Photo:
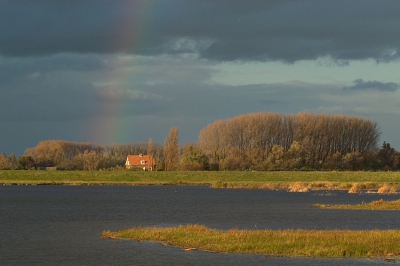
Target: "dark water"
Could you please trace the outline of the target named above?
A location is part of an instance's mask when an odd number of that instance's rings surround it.
[[[220,254],[197,251],[188,253],[179,248],[165,247],[155,243],[122,240],[118,241],[101,239],[100,235],[103,230],[117,230],[137,226],[175,226],[192,223],[203,224],[211,228],[224,229],[236,228],[245,229],[282,229],[293,228],[316,229],[396,229],[400,228],[400,211],[358,211],[324,210],[314,207],[313,203],[344,203],[353,204],[380,199],[391,200],[398,199],[399,195],[351,194],[344,192],[329,192],[291,193],[280,191],[211,189],[207,187],[165,186],[132,187],[102,186],[88,187],[56,186],[0,186],[0,265],[381,265],[390,264],[382,260],[350,259],[269,258],[259,255]]]

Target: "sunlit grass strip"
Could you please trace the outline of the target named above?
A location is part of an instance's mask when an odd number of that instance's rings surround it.
[[[317,206],[321,208],[332,209],[341,209],[362,210],[400,210],[400,200],[392,201],[385,201],[382,199],[368,203],[364,203],[356,205],[337,205],[319,204],[315,204],[315,206]]]
[[[151,172],[137,171],[39,171],[31,170],[27,171],[19,170],[0,170],[0,185],[206,185],[217,188],[260,189],[285,190],[293,192],[306,192],[312,190],[347,190],[355,193],[359,193],[365,190],[376,190],[380,189],[382,193],[394,193],[400,189],[400,172],[294,172],[284,171],[278,172],[224,171],[179,171],[175,172],[155,171]]]
[[[339,230],[243,230],[233,229],[225,231],[210,229],[204,226],[196,225],[183,226],[166,228],[134,228],[115,232],[105,231],[101,234],[103,238],[122,238],[140,241],[154,241],[161,242],[167,245],[191,249],[224,253],[235,253],[260,254],[272,256],[307,257],[342,258],[362,258],[395,257],[400,254],[400,230],[381,230],[361,231]]]

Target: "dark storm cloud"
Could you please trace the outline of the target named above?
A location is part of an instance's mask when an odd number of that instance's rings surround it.
[[[41,1],[3,0],[0,15],[0,54],[8,56],[28,56],[68,52],[79,53],[130,53],[146,55],[169,53],[199,53],[202,58],[224,61],[260,61],[277,60],[289,62],[327,57],[337,60],[353,60],[372,59],[385,62],[400,59],[400,31],[400,1],[361,0],[323,1],[318,0],[288,1],[253,1],[249,2],[225,0],[211,1],[198,0],[188,1],[180,0],[158,1],[131,1],[127,0],[115,1],[94,0],[80,1]],[[130,41],[122,41],[128,36],[134,38]]]
[[[109,69],[104,62],[109,57],[105,56],[101,57],[93,55],[55,54],[50,56],[40,57],[18,58],[0,57],[0,121],[7,122],[69,121],[83,119],[96,115],[98,107],[92,100],[92,95],[96,90],[91,81],[96,76],[95,72],[106,71]]]
[[[0,91],[12,89],[15,84],[20,84],[22,82],[30,82],[31,88],[35,83],[33,82],[43,78],[43,75],[49,75],[49,73],[59,73],[63,71],[72,71],[84,73],[107,69],[108,67],[104,62],[105,58],[99,58],[98,56],[86,54],[82,55],[66,54],[57,54],[52,56],[24,58],[18,57],[19,58],[0,57]]]
[[[377,81],[368,81],[366,82],[362,79],[356,79],[353,86],[345,87],[343,87],[343,90],[362,91],[369,90],[373,90],[385,92],[393,92],[397,90],[398,88],[398,84],[391,82],[386,83]]]
[[[54,121],[68,121],[86,118],[96,115],[93,111],[94,105],[91,101],[90,91],[95,90],[91,84],[80,81],[73,81],[66,78],[61,78],[56,82],[48,79],[35,78],[15,85],[10,89],[4,90],[0,99],[0,120],[4,122],[10,122],[45,121],[49,122]]]

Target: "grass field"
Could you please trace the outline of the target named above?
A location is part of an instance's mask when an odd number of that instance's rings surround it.
[[[226,231],[215,230],[199,225],[184,226],[165,228],[134,228],[115,232],[105,231],[101,234],[103,238],[123,238],[135,240],[156,241],[161,242],[166,245],[181,247],[186,251],[190,251],[196,249],[207,251],[226,253],[236,253],[259,254],[270,256],[291,256],[338,258],[393,258],[400,255],[400,230],[379,230],[361,231],[339,230],[243,230],[233,229]]]
[[[188,172],[184,171],[172,172],[157,171],[152,172],[136,171],[55,171],[15,170],[0,170],[0,184],[3,185],[208,185],[215,188],[235,188],[258,189],[287,189],[294,192],[308,191],[309,190],[334,189],[351,190],[356,193],[362,190],[374,189],[378,190],[384,186],[393,192],[400,189],[400,172],[284,172],[258,172],[236,171],[204,171]]]

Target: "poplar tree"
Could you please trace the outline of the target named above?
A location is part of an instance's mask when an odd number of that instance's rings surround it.
[[[8,169],[9,169],[10,165],[9,166],[9,161],[5,153],[1,153],[3,154],[0,154],[0,168],[1,170]]]
[[[147,155],[149,156],[150,162],[151,167],[153,167],[153,163],[155,159],[154,157],[153,142],[151,137],[148,141],[147,146]]]
[[[173,171],[177,170],[178,166],[179,158],[179,147],[178,128],[176,127],[169,128],[170,129],[168,138],[165,139],[164,144],[164,150],[165,166],[165,170],[168,171]]]
[[[170,164],[169,159],[170,161],[169,150],[169,145],[168,138],[165,138],[164,141],[164,153],[163,151],[164,159],[164,169],[165,171],[169,171],[170,169]]]

